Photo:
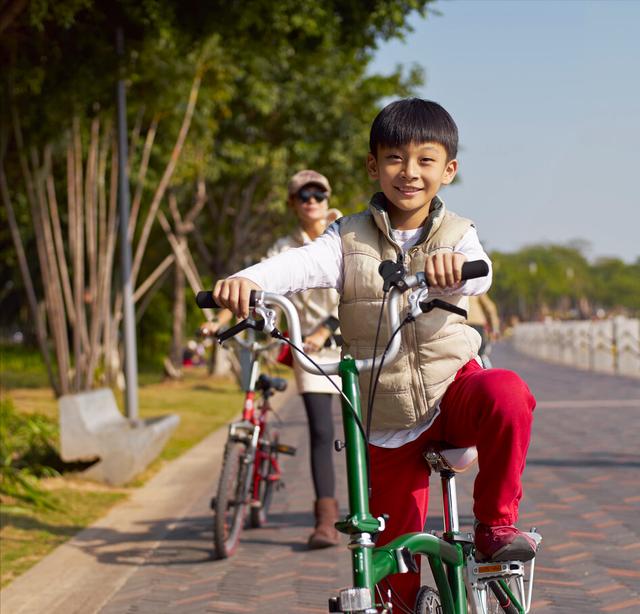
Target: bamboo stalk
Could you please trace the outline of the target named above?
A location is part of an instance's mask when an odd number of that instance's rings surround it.
[[[140,298],[144,295],[157,280],[160,277],[166,272],[175,260],[175,256],[173,253],[166,256],[163,260],[136,290],[133,296],[134,303],[137,303]]]
[[[171,269],[170,267],[167,267],[146,292],[139,304],[136,304],[136,322],[139,322],[143,316],[153,297],[162,286],[166,277]],[[171,255],[172,259],[173,255]]]
[[[206,192],[206,183],[203,177],[199,177],[197,183],[197,188],[196,199],[194,204],[184,217],[184,224],[193,224],[206,204],[208,198]]]
[[[106,350],[104,339],[104,322],[110,309],[108,299],[105,303],[105,276],[112,276],[112,270],[107,267],[107,210],[106,177],[107,163],[111,138],[111,122],[106,121],[98,153],[97,174],[97,211],[98,237],[97,258],[98,262],[97,285],[97,303],[95,324],[98,330],[97,338],[95,342],[97,349],[92,355],[94,362],[90,362],[89,371],[93,373],[101,357],[103,357]]]
[[[40,207],[40,195],[37,191],[36,181],[23,152],[19,156],[24,158],[23,169],[25,182],[29,185],[27,192],[33,196],[34,200],[30,201],[30,205],[38,258],[43,285],[47,317],[54,340],[54,348],[58,369],[58,377],[62,394],[68,393],[67,374],[64,370],[64,362],[61,340],[62,335],[59,324],[59,320],[53,295],[57,290],[51,269],[51,264],[48,260],[46,252],[46,242],[43,229],[44,223],[42,219]],[[36,166],[38,160],[34,160],[32,165]]]
[[[188,102],[181,127],[175,144],[168,163],[155,193],[147,214],[136,250],[132,267],[132,284],[135,288],[135,282],[138,274],[149,237],[152,225],[180,155],[189,129],[195,108],[201,82],[201,76],[199,72],[193,79]]]
[[[88,291],[91,297],[90,310],[92,314],[95,309],[95,303],[97,280],[97,184],[96,180],[97,170],[97,160],[99,140],[99,121],[96,117],[92,122],[90,139],[87,157],[84,192],[85,212],[86,251],[88,275]]]
[[[90,143],[87,161],[87,169],[85,185],[86,217],[86,235],[89,276],[89,292],[90,296],[89,311],[90,315],[89,338],[85,354],[86,358],[86,369],[84,379],[84,387],[89,390],[94,384],[94,371],[100,352],[98,341],[100,329],[99,305],[98,256],[97,234],[98,214],[98,157],[100,142],[100,124],[97,118],[92,121]]]
[[[49,207],[49,212],[52,223],[52,229],[56,251],[67,315],[72,327],[75,322],[75,312],[72,293],[69,278],[69,271],[66,259],[62,229],[60,221],[53,171],[51,148],[48,144],[44,152],[47,192]]]
[[[111,136],[111,172],[110,179],[108,224],[107,233],[106,261],[105,266],[107,271],[112,271],[117,233],[117,220],[118,168],[118,151],[115,134]],[[111,293],[112,273],[104,276],[104,292],[103,297],[105,308],[105,317],[103,338],[104,342],[107,379],[107,383],[112,383],[114,374],[111,367],[111,361],[117,342],[117,326],[114,322],[115,307],[111,311]]]
[[[76,171],[73,136],[70,132],[67,147],[67,178],[68,238],[69,244],[71,273],[73,277],[72,287],[74,308],[73,335],[73,364],[74,372],[78,371],[82,344],[82,328],[80,320],[80,310],[78,306],[78,298],[79,294],[77,289],[78,267],[77,263],[79,250],[77,229],[78,223],[76,179]]]
[[[48,282],[50,289],[49,299],[51,303],[51,316],[52,326],[56,339],[56,353],[58,361],[58,367],[62,390],[68,387],[69,367],[69,348],[67,335],[68,329],[63,297],[60,288],[61,284],[50,219],[48,213],[48,206],[46,200],[46,179],[47,171],[46,166],[39,169],[39,161],[36,150],[32,147],[32,163],[35,170],[35,188],[37,200],[39,222],[41,227],[41,235],[44,241],[43,253],[47,263],[46,273],[49,277]]]
[[[14,129],[19,161],[27,193],[27,197],[30,207],[34,224],[34,232],[36,240],[36,250],[40,265],[45,295],[45,305],[55,339],[57,340],[59,331],[55,325],[57,320],[52,312],[51,294],[52,290],[48,268],[48,263],[45,256],[41,225],[38,218],[38,204],[33,177],[26,155],[18,112],[14,107],[12,111]],[[62,370],[58,354],[60,350],[58,343],[54,343],[58,365],[58,374],[59,390],[61,394],[67,394],[66,375]]]
[[[32,278],[28,265],[23,244],[9,192],[4,169],[4,165],[0,165],[0,190],[3,202],[7,211],[7,218],[17,256],[19,268],[27,296],[29,308],[35,324],[36,336],[45,365],[50,383],[57,398],[63,393],[59,382],[55,376],[46,337],[46,327],[38,306]]]
[[[182,349],[184,341],[184,330],[186,319],[185,290],[185,275],[184,268],[177,263],[174,269],[174,280],[172,318],[172,337],[169,358],[181,378],[180,368],[182,363]],[[182,235],[178,235],[177,240],[178,248],[184,253],[186,238]]]
[[[194,265],[192,269],[191,263],[185,253],[188,249],[186,241],[182,242],[175,236],[163,212],[161,210],[158,214],[158,219],[173,250],[177,260],[177,264],[182,268],[193,291],[196,293],[203,289],[202,282]],[[213,312],[209,309],[203,309],[204,314],[210,321],[213,317]]]
[[[76,317],[77,336],[74,336],[74,386],[76,391],[80,390],[82,378],[83,351],[82,334],[84,327],[85,314],[83,301],[84,285],[84,252],[83,229],[84,225],[82,195],[82,178],[81,145],[79,122],[78,118],[74,117],[72,125],[72,163],[74,171],[74,184],[68,187],[74,194],[75,226],[70,230],[73,234],[76,246],[73,260],[74,290],[74,298]]]
[[[130,240],[133,240],[143,192],[144,188],[144,182],[148,168],[151,153],[157,130],[159,116],[157,113],[152,119],[145,141],[141,163],[138,172],[136,184],[136,188],[133,200],[128,227],[128,235]]]

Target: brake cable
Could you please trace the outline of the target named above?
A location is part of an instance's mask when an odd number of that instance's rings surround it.
[[[347,403],[353,415],[355,421],[359,429],[367,444],[368,442],[365,431],[361,421],[356,412],[350,400],[333,380],[330,375],[325,372],[320,365],[315,361],[302,349],[297,346],[287,337],[275,327],[270,334],[275,338],[284,341],[293,349],[302,355],[318,369],[322,375],[326,377],[333,386]],[[368,448],[367,451],[367,469],[369,466]]]

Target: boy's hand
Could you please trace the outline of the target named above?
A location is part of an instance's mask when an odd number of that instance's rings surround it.
[[[425,275],[429,286],[443,288],[452,288],[461,283],[462,279],[462,265],[468,259],[463,254],[454,252],[441,252],[428,257],[425,263]]]
[[[262,290],[262,288],[248,279],[239,277],[217,281],[212,294],[215,301],[220,305],[229,309],[238,317],[244,319],[249,316],[249,304],[250,292],[253,290]]]

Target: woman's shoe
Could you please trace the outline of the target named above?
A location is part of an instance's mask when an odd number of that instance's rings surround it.
[[[314,510],[316,521],[315,528],[308,540],[308,547],[311,549],[319,549],[338,545],[339,541],[339,535],[334,525],[337,521],[339,516],[338,503],[335,498],[327,497],[321,497],[315,503]]]

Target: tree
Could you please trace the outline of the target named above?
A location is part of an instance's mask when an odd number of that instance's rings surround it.
[[[508,317],[514,315],[523,320],[536,319],[549,315],[564,318],[590,318],[598,307],[608,310],[623,310],[631,314],[640,314],[640,292],[637,281],[640,270],[640,262],[628,265],[618,259],[606,258],[589,263],[584,254],[587,245],[572,243],[568,245],[540,244],[525,247],[514,253],[493,252],[494,276],[492,295],[499,305],[502,315]]]
[[[124,70],[129,83],[131,175],[134,193],[129,231],[135,246],[134,275],[139,282],[136,295],[156,289],[170,267],[176,265],[174,314],[179,321],[184,315],[177,302],[184,300],[184,273],[193,285],[199,282],[194,262],[187,257],[188,239],[179,211],[187,211],[194,202],[205,203],[213,214],[206,232],[192,219],[198,244],[215,275],[235,267],[245,246],[243,258],[260,253],[268,241],[265,224],[281,225],[284,180],[297,166],[321,166],[330,174],[344,205],[363,192],[366,179],[357,165],[366,148],[366,129],[383,96],[409,93],[422,77],[416,70],[404,77],[399,72],[387,78],[366,75],[367,62],[378,39],[402,35],[410,10],[425,12],[429,0],[344,2],[250,0],[244,3],[150,0],[142,5],[131,0],[64,0],[55,4],[42,1],[35,3],[14,2],[0,23],[3,33],[0,50],[6,80],[2,98],[1,141],[4,215],[11,224],[13,244],[38,253],[38,264],[22,282],[45,296],[46,322],[38,323],[39,304],[30,301],[44,354],[49,354],[44,335],[53,339],[61,391],[92,385],[96,367],[102,362],[108,374],[117,341],[121,302],[113,279],[115,239],[114,159],[111,128],[114,102],[113,89],[120,70]],[[124,30],[127,53],[121,66],[115,61],[114,40],[117,27]],[[165,213],[168,192],[175,200],[168,223]],[[196,186],[205,186],[210,196],[195,197]],[[32,235],[17,221],[32,219]],[[181,326],[174,325],[174,347]]]

